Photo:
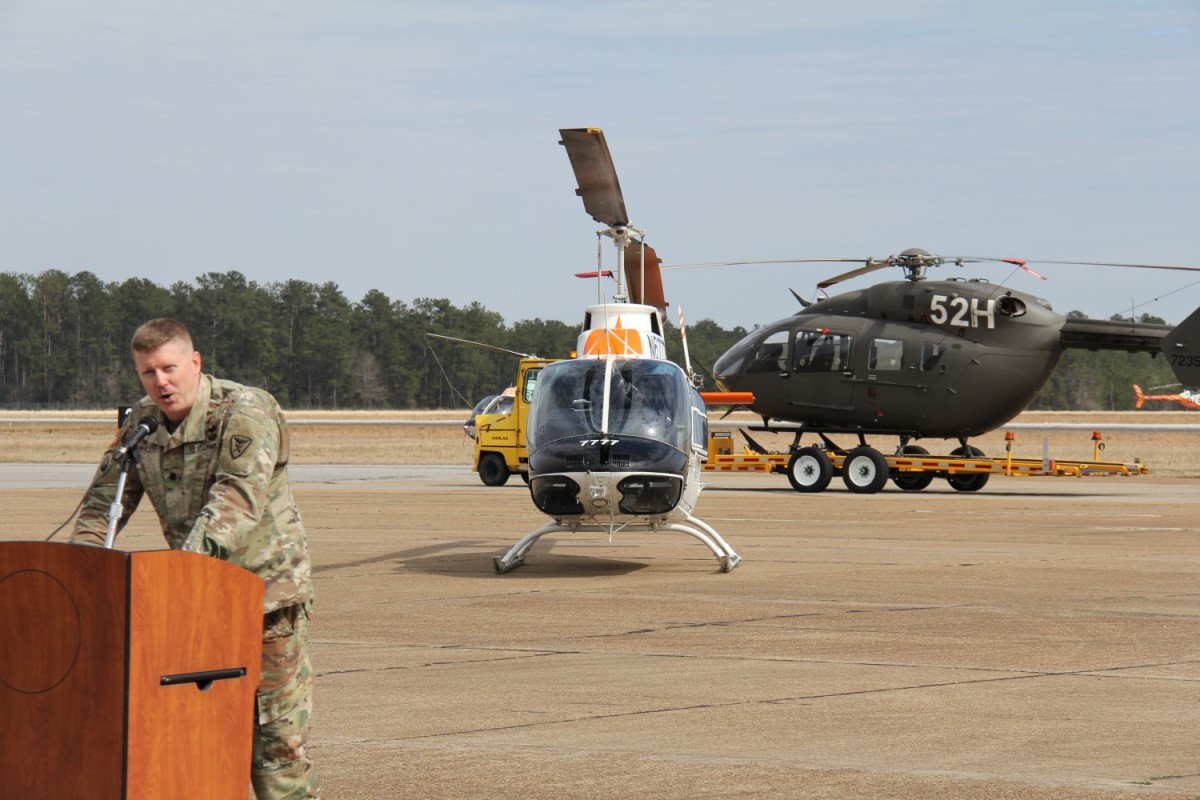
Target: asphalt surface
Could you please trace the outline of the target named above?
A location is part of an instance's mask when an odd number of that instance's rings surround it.
[[[524,567],[497,576],[490,560],[542,522],[521,482],[490,489],[461,467],[294,467],[296,490],[312,543],[318,599],[311,637],[317,685],[314,749],[328,798],[656,798],[759,797],[836,798],[1197,798],[1200,794],[1199,494],[1194,480],[1155,478],[994,478],[980,494],[955,494],[942,480],[921,494],[852,495],[838,485],[820,495],[797,495],[781,476],[711,475],[699,512],[745,559],[727,575],[703,546],[684,534],[633,532],[549,536],[535,545]],[[0,539],[42,538],[71,512],[92,467],[0,465]],[[132,550],[161,547],[154,515],[143,509],[117,544]]]

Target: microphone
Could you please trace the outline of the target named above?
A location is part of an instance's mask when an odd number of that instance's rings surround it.
[[[114,461],[119,461],[127,457],[130,452],[142,438],[155,432],[158,427],[158,421],[152,416],[146,416],[141,419],[132,433],[123,441],[115,452],[113,457]]]

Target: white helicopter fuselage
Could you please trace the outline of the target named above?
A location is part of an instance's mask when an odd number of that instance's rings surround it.
[[[506,556],[495,558],[497,570],[504,572],[522,563],[525,553],[538,537],[553,531],[598,530],[612,535],[629,527],[685,532],[706,543],[728,572],[740,559],[715,530],[693,516],[700,490],[702,463],[707,455],[707,418],[704,402],[681,366],[665,359],[665,350],[654,307],[615,304],[590,307],[577,358],[551,363],[540,374],[530,406],[527,428],[529,483],[532,500],[552,521],[525,537]]]
[[[528,439],[531,494],[537,507],[552,518],[617,526],[638,520],[667,520],[691,514],[700,488],[700,462],[706,456],[707,422],[704,405],[679,366],[668,360],[611,356],[557,362],[542,370],[530,409],[527,435]]]

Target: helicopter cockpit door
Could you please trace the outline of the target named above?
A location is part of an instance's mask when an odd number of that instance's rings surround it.
[[[846,409],[852,406],[853,372],[851,359],[852,335],[823,328],[815,330],[801,328],[794,331],[791,349],[789,399],[792,404],[819,408]]]

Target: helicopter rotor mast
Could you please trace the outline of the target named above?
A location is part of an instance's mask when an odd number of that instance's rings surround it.
[[[645,245],[641,238],[645,232],[630,225],[620,225],[599,231],[598,235],[611,237],[617,249],[617,267],[616,271],[617,289],[613,298],[619,303],[628,301],[628,294],[625,287],[626,261],[630,245]],[[644,276],[643,283],[636,296],[644,296]]]

